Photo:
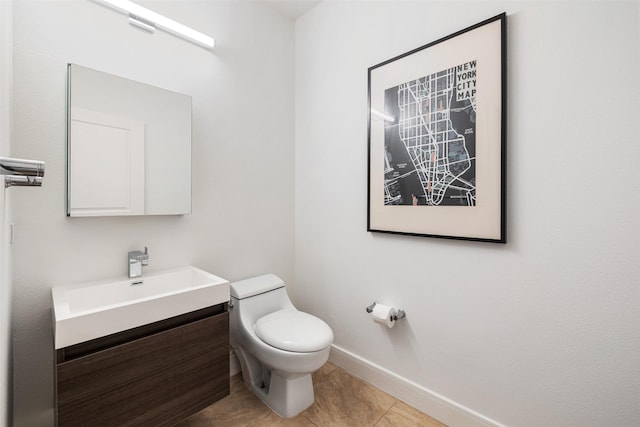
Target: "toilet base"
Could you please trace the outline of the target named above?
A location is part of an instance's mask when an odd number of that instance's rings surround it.
[[[265,367],[253,356],[241,348],[235,348],[236,353],[240,362],[243,380],[250,390],[278,415],[284,418],[294,417],[312,405],[314,401],[313,383],[311,373],[301,374],[282,373]]]
[[[312,405],[314,401],[313,387],[311,374],[306,374],[295,377],[284,377],[272,371],[268,392],[265,392],[266,388],[258,388],[253,390],[256,395],[268,406],[276,413],[283,418],[290,418],[297,415]]]

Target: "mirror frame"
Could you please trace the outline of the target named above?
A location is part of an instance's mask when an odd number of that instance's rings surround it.
[[[192,175],[191,171],[192,159],[192,97],[190,96],[72,63],[67,63],[66,115],[66,215],[70,217],[107,216],[174,215],[190,214],[192,210]],[[106,102],[100,106],[105,105],[106,115],[123,112],[123,117],[112,116],[136,121],[143,126],[142,141],[142,149],[143,163],[138,163],[138,169],[144,169],[141,196],[134,197],[137,210],[116,209],[112,211],[106,209],[93,211],[89,208],[84,214],[81,209],[74,212],[71,205],[72,185],[72,130],[73,113],[86,107],[85,103],[72,105],[77,96],[72,97],[72,90],[78,90],[78,85],[85,84],[86,79],[80,83],[76,76],[74,89],[73,70],[84,70],[89,73],[95,73],[93,77],[117,82],[119,85],[105,93]],[[181,122],[176,126],[168,126],[173,121],[165,119],[167,112]],[[169,189],[174,189],[174,199],[165,198]],[[157,105],[170,105],[169,109],[149,108]],[[174,143],[182,145],[172,145],[170,149],[162,148],[164,143]],[[90,108],[99,114],[103,112],[101,108],[97,109],[92,103]],[[92,85],[90,90],[97,90],[102,85]],[[175,176],[178,171],[184,171],[181,175]],[[90,98],[93,103],[98,97]],[[112,101],[109,96],[117,96]]]

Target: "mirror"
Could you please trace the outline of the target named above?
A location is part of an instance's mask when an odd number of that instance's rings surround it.
[[[191,96],[181,94],[73,64],[68,64],[67,107],[67,216],[177,215],[191,213]]]

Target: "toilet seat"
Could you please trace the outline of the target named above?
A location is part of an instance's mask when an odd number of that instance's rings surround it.
[[[328,347],[333,340],[333,333],[331,329],[324,321],[310,314],[294,310],[280,310],[264,316],[257,321],[255,325],[255,331],[258,337],[267,344],[282,350],[305,353],[319,351]]]

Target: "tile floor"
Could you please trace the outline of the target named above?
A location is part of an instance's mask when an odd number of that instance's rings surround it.
[[[283,427],[392,427],[418,426],[431,427],[446,427],[445,425],[351,375],[331,363],[327,363],[313,375],[315,401],[312,406],[294,418],[283,419],[274,413],[247,389],[239,373],[231,378],[231,392],[229,396],[197,413],[175,427],[194,427],[217,426],[234,427],[238,426]]]

